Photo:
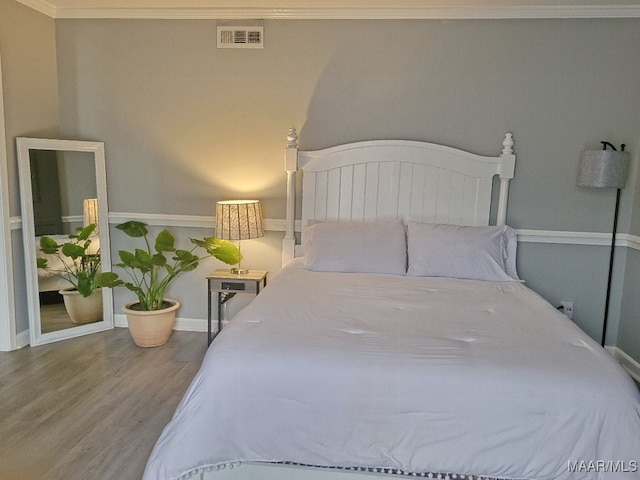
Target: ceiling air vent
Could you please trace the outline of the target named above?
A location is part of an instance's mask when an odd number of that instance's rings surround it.
[[[217,48],[263,48],[264,44],[263,41],[264,31],[262,26],[217,26]]]

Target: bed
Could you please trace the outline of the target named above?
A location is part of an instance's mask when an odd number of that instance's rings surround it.
[[[347,480],[413,477],[472,480],[485,479],[640,479],[640,395],[626,372],[594,341],[522,282],[516,273],[516,233],[505,225],[509,183],[516,169],[512,135],[505,135],[500,156],[485,157],[429,143],[406,141],[367,141],[311,152],[298,151],[296,131],[290,130],[285,156],[287,179],[287,229],[283,243],[283,268],[252,303],[243,309],[213,341],[200,369],[148,460],[143,480],[174,479],[262,479]],[[303,169],[301,222],[296,230],[296,175]],[[497,205],[491,209],[495,176]]]

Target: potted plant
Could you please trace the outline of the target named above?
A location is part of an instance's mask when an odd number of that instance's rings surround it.
[[[237,264],[241,258],[238,248],[229,241],[211,237],[190,240],[194,245],[191,250],[176,249],[174,236],[167,230],[162,230],[151,244],[148,237],[149,233],[145,222],[129,221],[115,227],[130,237],[143,239],[145,248],[137,248],[133,251],[119,250],[120,263],[115,265],[124,270],[128,276],[127,280],[122,280],[116,272],[104,272],[99,275],[97,281],[101,287],[125,287],[137,296],[137,301],[126,304],[123,309],[127,316],[128,326],[135,343],[142,347],[162,346],[168,339],[173,329],[176,311],[181,304],[176,300],[165,298],[165,290],[172,280],[182,273],[194,270],[202,259],[213,257],[229,265]],[[196,250],[205,251],[201,256],[196,255]]]
[[[37,257],[37,267],[44,270],[50,274],[66,280],[71,286],[59,291],[63,298],[65,307],[69,316],[74,323],[88,323],[101,320],[103,314],[101,290],[97,284],[96,279],[100,269],[100,252],[93,242],[96,225],[92,224],[76,228],[75,233],[69,235],[69,241],[59,244],[52,237],[44,236],[40,238],[40,250],[50,258]],[[55,265],[50,264],[51,257],[56,257]]]

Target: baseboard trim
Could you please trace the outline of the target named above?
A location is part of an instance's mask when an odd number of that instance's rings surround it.
[[[605,348],[625,369],[635,381],[640,383],[640,363],[634,359],[618,347],[614,346],[606,346]]]
[[[184,331],[203,332],[207,332],[207,319],[198,319],[177,317],[175,326],[173,330]],[[128,328],[127,319],[125,314],[114,314],[114,325],[117,327],[121,327]],[[217,331],[217,322],[213,322],[212,328],[214,333]]]
[[[114,326],[117,327],[121,327],[128,328],[127,319],[126,320],[126,315],[122,314],[114,314]]]
[[[30,334],[29,329],[23,331],[18,333],[16,336],[16,349],[19,349],[24,347],[30,345]]]

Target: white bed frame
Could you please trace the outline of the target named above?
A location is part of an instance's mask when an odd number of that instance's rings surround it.
[[[305,226],[309,220],[355,221],[368,222],[391,220],[412,220],[422,222],[468,225],[489,225],[494,177],[499,176],[500,181],[496,223],[503,226],[506,222],[509,182],[514,177],[516,157],[513,152],[514,141],[511,133],[506,134],[502,143],[502,153],[495,157],[480,156],[453,148],[424,142],[395,140],[383,140],[352,143],[316,151],[298,151],[296,130],[292,128],[288,132],[285,159],[285,168],[287,175],[287,191],[286,230],[283,245],[282,264],[302,254],[301,246],[295,243],[295,179],[298,168],[303,170],[302,220],[300,225]]]
[[[286,232],[283,242],[282,264],[303,253],[295,238],[296,176],[298,169],[303,169],[302,227],[310,220],[364,221],[381,221],[397,219],[467,225],[489,225],[490,219],[494,176],[500,179],[496,220],[497,225],[505,225],[510,181],[514,176],[516,157],[513,152],[514,141],[511,132],[504,136],[501,155],[494,157],[480,156],[457,149],[424,142],[392,140],[358,142],[316,151],[298,151],[296,130],[292,128],[288,131],[285,161],[287,184]],[[398,480],[401,476],[390,474],[246,462],[233,468],[200,472],[191,477],[203,480]],[[435,475],[431,478],[466,480],[480,480],[486,477],[458,475],[454,477]]]

